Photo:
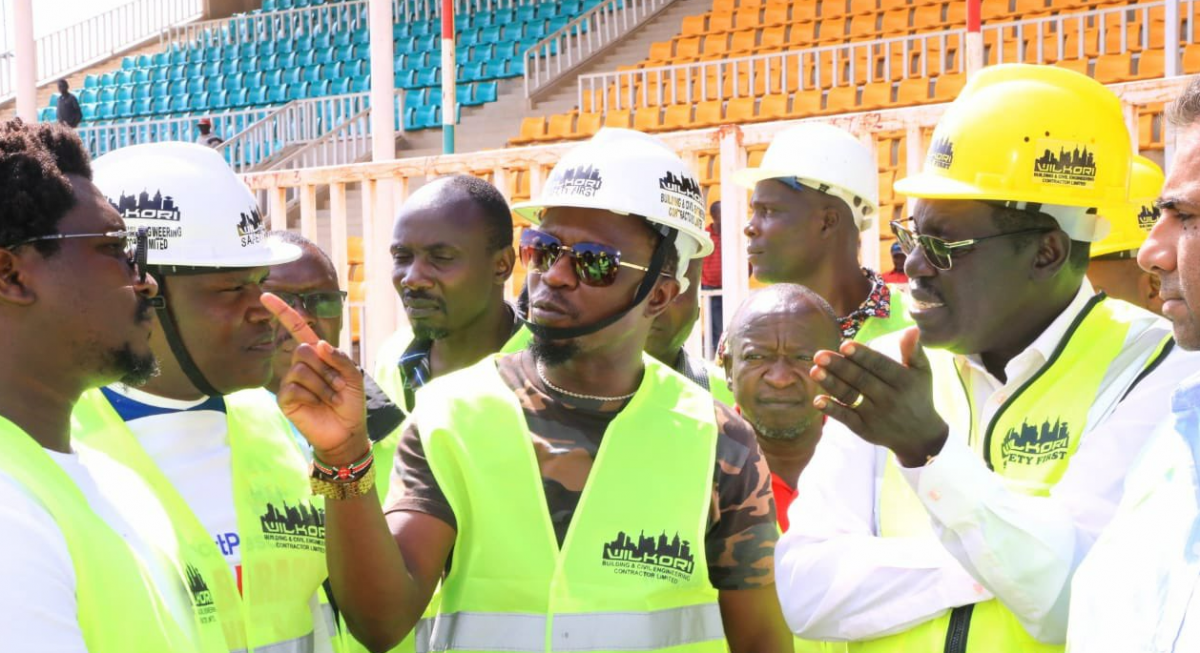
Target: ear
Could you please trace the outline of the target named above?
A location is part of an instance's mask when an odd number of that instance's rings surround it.
[[[663,276],[653,287],[645,303],[644,315],[652,319],[657,317],[665,311],[679,294],[681,284],[673,276],[669,278]]]
[[[820,210],[821,230],[820,232],[821,238],[831,238],[837,235],[843,218],[836,206],[832,204],[827,204],[822,206]]]
[[[515,262],[515,253],[512,247],[506,247],[497,252],[494,258],[493,278],[495,285],[503,286],[511,276],[514,270]]]
[[[36,295],[29,286],[28,270],[21,258],[8,249],[0,249],[0,302],[21,306],[27,306],[33,304],[36,300]]]
[[[723,358],[722,363],[726,383],[732,392],[732,390],[734,385],[732,371],[732,359],[733,357],[731,352],[727,350]]]
[[[1069,236],[1061,230],[1056,230],[1041,235],[1037,241],[1037,251],[1033,263],[1031,274],[1033,279],[1047,279],[1054,276],[1067,265],[1070,255],[1072,244]]]

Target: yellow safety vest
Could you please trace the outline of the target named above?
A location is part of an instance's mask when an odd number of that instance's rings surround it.
[[[1172,343],[1169,326],[1160,321],[1148,321],[1146,312],[1126,303],[1096,295],[1082,311],[1043,368],[1013,394],[996,412],[986,430],[979,434],[971,395],[960,378],[953,354],[942,350],[926,349],[932,367],[935,404],[952,429],[969,434],[968,441],[1013,492],[1045,497],[1062,477],[1083,436],[1109,414],[1143,374],[1165,356]],[[1063,646],[1042,644],[1032,637],[1006,607],[995,599],[965,606],[899,634],[850,644],[850,652],[957,652],[985,653],[1063,651]],[[927,511],[902,476],[894,456],[889,454],[883,477],[876,528],[882,537],[928,536],[933,534]]]
[[[431,469],[455,513],[458,525],[452,569],[442,583],[441,602],[435,619],[423,619],[418,626],[417,651],[607,652],[669,649],[674,653],[723,653],[726,648],[716,593],[708,577],[704,539],[710,506],[717,434],[711,395],[648,356],[642,386],[607,429],[561,550],[550,520],[540,474],[524,415],[515,395],[501,380],[494,355],[474,366],[425,385],[415,419]]]
[[[888,318],[869,317],[852,340],[858,342],[867,343],[876,338],[916,325],[908,311],[908,296],[895,287],[889,284],[890,296],[890,314]]]
[[[404,387],[404,380],[399,368],[399,360],[412,342],[412,334],[406,331],[396,331],[382,344],[377,352],[375,370],[373,377],[377,383],[391,399],[407,413],[411,413],[414,408],[408,400]],[[504,345],[499,352],[504,355],[524,350],[532,339],[532,333],[523,325]]]
[[[255,389],[224,396],[232,458],[233,492],[242,551],[241,599],[232,601],[234,609],[220,610],[230,649],[280,653],[312,651],[314,626],[309,601],[326,577],[323,502],[311,493],[305,461],[293,438],[289,424],[265,390]],[[81,441],[124,461],[144,478],[170,513],[175,529],[194,552],[203,551],[204,571],[219,581],[209,585],[218,597],[236,592],[236,580],[206,529],[100,391],[88,391],[77,405],[74,415],[83,425]]]
[[[77,620],[89,653],[187,653],[222,650],[187,640],[144,565],[120,535],[95,514],[75,483],[28,434],[8,420],[0,417],[0,469],[28,492],[53,518],[64,537],[76,578]],[[173,554],[169,523],[165,523],[166,515],[134,473],[117,462],[76,443],[72,444],[78,455],[89,458],[89,468],[102,488],[120,499],[123,513],[130,517],[130,524],[167,554]],[[182,567],[179,556],[170,556]],[[187,574],[180,568],[181,579]]]

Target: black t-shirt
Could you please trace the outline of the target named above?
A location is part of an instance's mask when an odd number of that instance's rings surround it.
[[[80,107],[76,97],[68,91],[59,97],[57,102],[56,111],[57,120],[62,123],[74,128],[78,126],[82,120],[82,116]]]

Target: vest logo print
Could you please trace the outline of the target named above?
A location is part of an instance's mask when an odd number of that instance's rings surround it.
[[[285,501],[281,510],[273,504],[268,502],[265,513],[260,518],[264,539],[279,547],[318,552],[324,552],[325,514],[323,509],[315,508],[309,503],[302,501],[297,505],[292,507]]]
[[[1046,419],[1039,428],[1023,420],[1019,433],[1014,429],[1010,428],[1001,445],[1001,455],[1008,464],[1039,465],[1049,462],[1067,459],[1070,439],[1068,423],[1056,419],[1053,424]]]
[[[699,228],[703,228],[704,213],[703,198],[700,187],[694,179],[684,173],[678,176],[669,171],[659,179],[660,191],[660,202],[668,208],[668,214],[670,218],[684,220]]]
[[[928,163],[936,168],[949,169],[953,161],[953,143],[948,139],[943,137],[934,140],[931,144],[928,155]]]
[[[196,611],[197,617],[201,623],[206,625],[214,622],[217,618],[215,604],[212,594],[199,571],[195,566],[188,564],[185,570],[188,586]]]
[[[593,166],[588,166],[571,168],[551,178],[548,183],[549,193],[555,195],[586,197],[592,197],[603,186],[603,180],[598,169]]]
[[[1162,212],[1156,206],[1150,205],[1143,205],[1137,217],[1138,223],[1138,227],[1143,230],[1149,232],[1154,226],[1160,217]]]
[[[1096,166],[1094,155],[1084,146],[1074,143],[1049,140],[1040,140],[1038,146],[1044,150],[1042,156],[1035,160],[1033,175],[1035,179],[1044,183],[1091,188],[1094,184],[1096,173]]]
[[[240,214],[241,218],[237,226],[237,230],[239,237],[241,246],[244,247],[261,242],[265,235],[265,231],[262,218],[257,208],[251,208],[249,213],[243,212]]]
[[[695,562],[689,541],[681,539],[678,533],[670,541],[664,531],[657,538],[645,536],[644,530],[636,539],[620,530],[614,540],[603,545],[602,567],[611,568],[617,575],[630,575],[666,581],[676,584],[689,580],[695,568]]]

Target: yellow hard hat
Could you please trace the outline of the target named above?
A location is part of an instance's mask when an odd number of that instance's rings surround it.
[[[1005,202],[1018,209],[1042,211],[1056,218],[1061,228],[1077,241],[1096,242],[1107,233],[1107,222],[1086,210],[1127,201],[1132,145],[1118,97],[1098,82],[1082,74],[1053,66],[1006,64],[985,67],[971,79],[937,124],[922,171],[895,182],[895,192],[920,199],[969,199]]]
[[[1163,171],[1151,160],[1142,156],[1135,156],[1133,160],[1129,201],[1102,210],[1101,212],[1114,226],[1106,238],[1092,246],[1090,257],[1094,258],[1120,252],[1137,253],[1160,216],[1160,212],[1154,202],[1159,197],[1165,180]]]

